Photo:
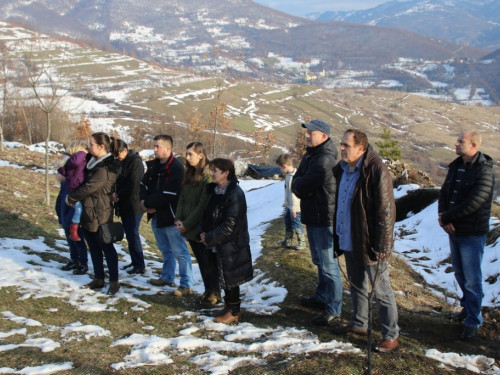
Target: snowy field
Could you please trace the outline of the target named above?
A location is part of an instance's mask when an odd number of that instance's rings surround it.
[[[166,365],[173,362],[168,353],[183,354],[202,371],[214,374],[224,374],[241,366],[252,364],[265,366],[268,354],[286,353],[291,360],[296,355],[313,352],[337,353],[362,353],[361,349],[347,342],[338,341],[320,342],[318,337],[307,330],[294,327],[263,328],[244,322],[236,326],[228,326],[216,323],[202,311],[186,311],[178,315],[165,317],[173,323],[186,317],[195,317],[196,323],[183,323],[176,337],[161,337],[154,334],[155,327],[144,325],[141,331],[113,342],[112,346],[129,346],[131,352],[111,366],[114,370],[127,369],[146,365],[153,366]],[[145,249],[148,270],[145,276],[129,275],[124,271],[120,271],[120,280],[125,283],[115,296],[80,288],[89,281],[88,275],[78,276],[60,270],[61,263],[52,260],[44,261],[41,255],[46,253],[61,254],[61,249],[68,249],[63,239],[57,241],[55,247],[46,246],[42,238],[30,240],[21,240],[13,238],[0,238],[0,287],[15,287],[20,294],[19,300],[37,299],[50,296],[58,298],[85,313],[113,311],[120,298],[132,303],[131,311],[145,311],[151,306],[140,299],[140,295],[151,295],[160,292],[171,292],[172,288],[156,288],[145,281],[158,275],[152,273],[151,268],[161,268],[161,259],[155,254]],[[70,340],[89,340],[101,336],[113,337],[113,333],[99,326],[85,325],[78,321],[69,321],[65,326],[55,327],[0,309],[0,318],[17,322],[20,328],[0,333],[0,352],[5,352],[21,347],[36,347],[45,353],[61,348]],[[425,276],[429,283],[446,287],[453,291],[452,273],[448,275],[435,266],[447,255],[446,238],[437,224],[437,207],[432,206],[398,224],[413,233],[397,240],[396,247],[397,252],[408,258],[407,249],[430,249],[425,252],[430,261],[410,264]],[[270,221],[283,214],[283,183],[266,180],[242,180],[241,185],[246,194],[252,254],[254,259],[260,257],[262,249],[261,239]],[[272,314],[280,309],[279,305],[287,294],[286,288],[272,280],[271,276],[255,269],[255,279],[242,286],[243,301],[242,306],[245,310],[257,314]],[[430,347],[425,354],[449,366],[466,368],[477,373],[500,374],[500,370],[494,364],[494,360],[480,355],[462,355],[455,353],[442,353]],[[70,361],[25,368],[0,368],[0,373],[46,374],[70,370],[74,367]],[[492,258],[499,250],[498,246],[491,246],[486,249],[484,264],[485,274],[499,272],[497,262],[492,262]],[[55,341],[43,337],[43,333],[30,336],[26,327],[40,326],[49,331],[60,330],[60,341]],[[14,335],[26,336],[25,341],[17,345],[1,345],[4,338]],[[221,334],[224,339],[196,338],[193,333],[200,330]],[[194,289],[199,293],[204,291],[198,267],[194,263],[193,268],[195,282]],[[123,260],[121,267],[131,260],[120,244],[116,246],[120,256]],[[484,283],[486,294],[496,294],[492,286]],[[411,185],[395,193],[399,196],[416,187]],[[433,274],[421,271],[425,267],[435,270]],[[203,354],[194,354],[193,349],[203,349]],[[58,314],[58,308],[48,309],[52,314]],[[227,352],[240,354],[228,357]],[[487,297],[484,304],[490,304]]]

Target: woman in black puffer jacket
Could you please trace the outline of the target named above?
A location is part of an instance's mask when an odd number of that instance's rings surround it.
[[[139,194],[140,190],[140,183],[144,175],[144,165],[140,156],[132,150],[128,148],[128,146],[122,139],[117,139],[116,144],[115,157],[121,162],[121,170],[116,183],[116,190],[112,197],[116,210],[116,215],[121,217],[131,259],[131,263],[122,268],[124,269],[131,268],[126,272],[129,274],[143,274],[145,271],[145,264],[143,251],[139,233],[140,224],[144,213],[141,207]]]
[[[226,323],[239,323],[241,317],[240,312],[240,285],[252,279],[253,274],[247,218],[247,207],[244,193],[238,184],[233,163],[227,159],[217,158],[209,162],[212,180],[207,186],[208,201],[202,218],[202,232],[200,236],[202,242],[207,245],[209,251],[216,251],[220,283],[225,293],[225,308],[221,311],[214,314],[215,322]]]

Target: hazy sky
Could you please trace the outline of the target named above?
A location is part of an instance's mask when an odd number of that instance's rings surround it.
[[[341,11],[356,10],[372,8],[389,0],[328,0],[330,1],[324,0],[254,0],[255,2],[284,12],[298,16],[303,16],[310,13],[329,11]]]

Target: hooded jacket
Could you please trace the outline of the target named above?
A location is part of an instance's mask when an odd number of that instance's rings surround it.
[[[112,154],[109,154],[90,169],[86,168],[85,173],[85,182],[68,195],[68,202],[73,203],[78,201],[82,202],[82,211],[81,224],[83,228],[91,232],[97,232],[99,225],[110,222],[113,222],[114,210],[111,200],[111,195],[114,190],[114,186],[120,171],[120,163],[116,160]],[[93,156],[88,153],[87,158],[88,162]]]
[[[301,222],[306,225],[324,227],[333,225],[333,219],[335,204],[336,183],[333,174],[333,168],[336,164],[338,153],[330,137],[326,142],[314,147],[308,147],[294,176],[292,182],[292,192],[300,199],[301,215]]]
[[[121,171],[117,179],[116,188],[116,193],[119,199],[117,206],[119,210],[119,216],[124,217],[136,216],[143,213],[140,203],[140,183],[144,176],[144,165],[140,156],[132,150],[128,150],[127,156],[121,162]]]
[[[208,248],[215,248],[217,253],[217,260],[221,287],[225,289],[231,289],[248,281],[253,278],[252,260],[250,246],[250,242],[247,219],[247,208],[245,195],[243,191],[239,186],[236,178],[232,178],[220,202],[211,213],[208,213],[211,218],[211,223],[203,223],[203,227],[209,227],[214,229],[206,232],[205,239]],[[207,185],[208,202],[215,193],[214,190],[217,185],[214,182]]]
[[[438,209],[441,216],[441,220],[444,225],[451,223],[454,225],[456,234],[461,235],[480,235],[487,234],[489,230],[489,222],[491,214],[491,208],[495,179],[492,168],[493,166],[493,161],[491,157],[479,151],[477,156],[472,163],[465,164],[465,171],[458,186],[455,186],[456,176],[457,171],[460,166],[464,166],[463,159],[461,156],[456,159],[449,165],[449,169],[444,183],[440,191]],[[450,203],[455,189],[457,190],[456,197],[456,203],[452,206]]]
[[[393,250],[393,235],[396,216],[396,209],[391,176],[387,167],[369,144],[367,150],[364,154],[359,177],[357,181],[351,202],[351,235],[353,247],[354,261],[361,266],[377,264],[376,253],[385,253]],[[339,185],[345,171],[339,163],[334,169],[334,174]],[[338,251],[339,238],[335,232],[334,239],[334,249]],[[338,202],[338,191],[334,199]]]
[[[83,151],[80,151],[70,157],[63,166],[58,169],[58,173],[65,177],[66,183],[66,188],[69,193],[75,190],[84,182],[85,176],[85,169],[87,162],[87,153]]]
[[[198,240],[198,232],[199,224],[202,220],[203,212],[207,202],[207,184],[211,183],[208,165],[204,170],[199,183],[195,186],[188,184],[183,185],[179,200],[177,205],[176,216],[176,220],[181,221],[187,231],[183,235],[186,239],[194,241]]]
[[[146,162],[147,170],[141,182],[140,189],[140,201],[144,200],[144,204],[146,208],[153,208],[157,210],[155,214],[148,214],[148,221],[155,215],[157,215],[156,224],[158,228],[174,225],[176,208],[184,176],[184,167],[180,161],[176,159],[173,152],[163,165],[158,158]]]

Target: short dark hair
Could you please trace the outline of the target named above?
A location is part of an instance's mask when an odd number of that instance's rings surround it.
[[[285,165],[289,166],[293,166],[293,161],[292,157],[288,154],[282,154],[277,158],[276,163],[276,165],[281,166]]]
[[[351,133],[353,134],[353,138],[355,145],[359,145],[363,146],[364,150],[366,151],[368,147],[368,139],[366,134],[360,130],[356,129],[347,129],[344,134]]]
[[[234,178],[236,174],[235,173],[235,169],[234,164],[231,160],[222,158],[215,158],[209,162],[209,166],[212,167],[217,168],[223,172],[229,171],[229,173],[227,179],[230,180]]]
[[[156,135],[153,139],[154,141],[158,141],[159,140],[164,141],[168,143],[172,149],[173,145],[173,138],[169,135],[163,134],[159,134],[161,135]]]

